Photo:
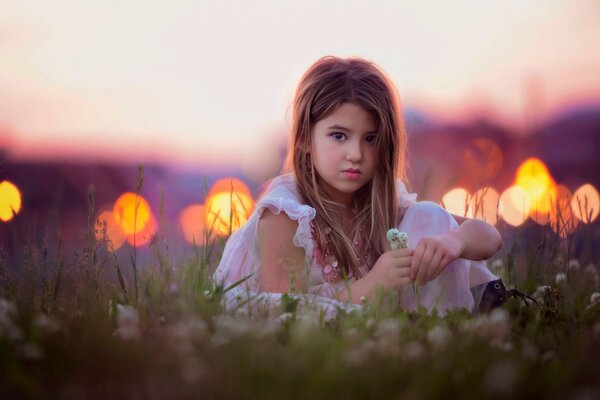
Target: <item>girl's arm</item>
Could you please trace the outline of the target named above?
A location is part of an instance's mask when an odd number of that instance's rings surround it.
[[[417,284],[423,284],[437,277],[447,265],[459,258],[475,260],[482,260],[490,257],[501,248],[503,241],[497,229],[481,220],[475,219],[469,219],[453,215],[459,226],[454,229],[439,235],[422,238],[416,246],[410,274]]]
[[[265,210],[259,221],[257,229],[257,238],[259,254],[261,265],[259,279],[260,291],[282,293],[307,291],[307,267],[305,261],[305,250],[293,245],[293,238],[298,227],[297,223],[288,217],[286,213],[274,214]],[[409,276],[413,251],[408,249],[398,249],[386,252],[379,258],[370,272],[363,278],[355,281],[346,288],[337,293],[336,299],[361,304],[361,296],[370,297],[376,293],[380,288],[384,290],[394,289],[413,282]]]
[[[298,227],[298,223],[290,218],[283,211],[279,214],[274,214],[265,209],[259,220],[257,230],[257,239],[259,255],[261,265],[259,277],[259,283],[260,291],[281,293],[298,292],[305,292],[307,286],[306,277],[305,250],[293,245],[293,238]]]
[[[448,232],[448,234],[455,236],[463,245],[462,251],[460,257],[473,260],[481,260],[489,258],[499,250],[503,246],[503,241],[499,232],[495,227],[479,219],[470,219],[451,214],[460,226]]]

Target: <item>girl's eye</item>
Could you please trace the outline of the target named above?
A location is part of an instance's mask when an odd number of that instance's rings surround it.
[[[365,138],[365,139],[367,143],[371,144],[375,144],[376,142],[376,136],[374,135],[370,135]]]
[[[335,140],[340,141],[345,139],[346,137],[347,136],[343,133],[339,132],[333,132],[331,135]]]

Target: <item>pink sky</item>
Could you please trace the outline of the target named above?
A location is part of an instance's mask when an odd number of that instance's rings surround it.
[[[321,55],[360,55],[379,63],[395,80],[405,104],[443,120],[459,120],[486,114],[522,130],[530,103],[541,120],[566,105],[600,100],[600,3],[594,0],[570,1],[479,1],[329,2],[152,0],[88,1],[55,0],[51,2],[23,0],[0,5],[0,145],[7,141],[13,157],[107,157],[130,160],[151,158],[193,166],[208,163],[240,163],[255,166],[266,150],[283,141],[289,122],[288,110],[295,84],[306,68]]]

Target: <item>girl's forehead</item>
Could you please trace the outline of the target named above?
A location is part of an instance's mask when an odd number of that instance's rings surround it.
[[[355,117],[359,116],[366,119],[371,119],[376,122],[377,120],[377,113],[373,110],[362,105],[358,103],[352,102],[345,102],[338,105],[326,114],[314,122],[318,122],[327,119],[337,119],[341,118],[348,119],[357,118]]]

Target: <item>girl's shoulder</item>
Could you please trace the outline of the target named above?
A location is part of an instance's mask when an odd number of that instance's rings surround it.
[[[283,211],[293,220],[297,220],[301,217],[306,217],[312,221],[316,212],[314,208],[306,204],[302,199],[297,188],[294,176],[291,174],[285,174],[276,177],[267,182],[263,191],[257,202],[256,207],[261,215],[264,209],[268,209],[277,214]]]
[[[396,187],[398,199],[398,207],[402,209],[406,209],[411,205],[417,202],[417,193],[410,193],[407,188],[405,184],[399,179],[396,183]]]

